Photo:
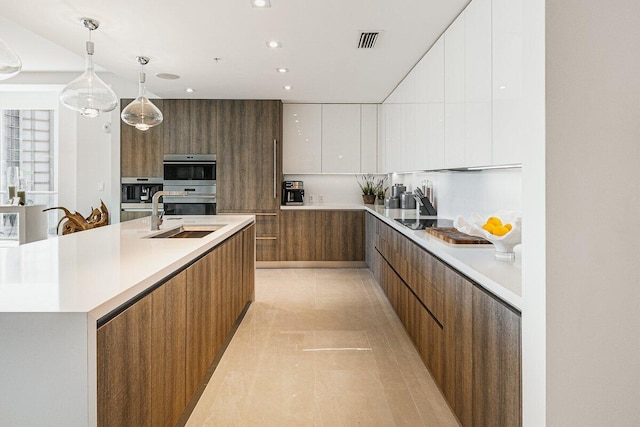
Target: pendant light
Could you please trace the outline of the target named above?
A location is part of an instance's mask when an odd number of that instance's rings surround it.
[[[9,47],[4,41],[0,39],[0,80],[4,80],[12,77],[16,75],[20,72],[22,67],[22,63],[19,57]]]
[[[89,41],[86,42],[87,55],[86,60],[86,71],[80,76],[67,85],[63,90],[60,97],[61,102],[67,107],[78,112],[87,117],[96,117],[102,112],[108,112],[114,110],[118,103],[118,99],[114,92],[95,74],[93,63],[94,45],[91,39],[91,32],[99,27],[99,21],[89,18],[83,18],[81,21],[85,28],[89,29]]]
[[[144,65],[148,64],[149,58],[141,56],[135,57],[141,66],[139,85],[139,96],[124,108],[121,114],[121,118],[127,125],[135,126],[137,130],[145,131],[152,127],[160,124],[163,120],[162,112],[145,96],[145,80]]]

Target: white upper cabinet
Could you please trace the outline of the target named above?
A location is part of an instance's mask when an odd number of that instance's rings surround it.
[[[464,31],[465,35],[464,50],[464,120],[465,124],[464,137],[464,166],[488,166],[492,164],[492,63],[491,52],[492,40],[491,29],[492,9],[491,0],[473,0],[464,11]]]
[[[493,100],[493,163],[497,165],[521,163],[522,159],[521,153],[522,145],[528,141],[525,119],[526,115],[524,107],[523,66],[524,62],[523,53],[523,0],[493,0],[492,21],[493,32],[492,36],[493,76],[492,96]]]
[[[373,173],[377,172],[378,132],[378,104],[361,104],[361,110],[360,133],[360,172],[365,173]]]
[[[465,141],[465,121],[464,112],[465,90],[465,13],[464,10],[445,32],[444,39],[445,85],[445,167],[464,167],[465,155],[464,151]]]
[[[444,36],[441,36],[425,55],[427,75],[426,100],[427,103],[424,115],[427,121],[426,128],[426,161],[425,165],[422,169],[439,169],[444,167],[445,163],[445,141],[444,134],[445,130],[444,113],[445,77],[444,50]]]
[[[359,104],[322,104],[322,173],[360,173],[360,119],[361,113]]]
[[[283,174],[334,173],[376,173],[378,160],[378,104],[283,104]]]
[[[283,173],[288,174],[321,173],[322,138],[322,112],[320,104],[283,104]]]

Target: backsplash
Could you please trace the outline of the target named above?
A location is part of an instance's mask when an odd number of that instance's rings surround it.
[[[460,215],[475,213],[488,216],[499,210],[510,210],[521,211],[522,181],[520,168],[504,169],[461,172],[441,172],[398,174],[392,174],[388,185],[401,183],[407,186],[407,191],[412,191],[426,179],[432,182],[439,216],[452,219]],[[319,204],[321,195],[323,204],[362,204],[361,193],[356,180],[356,175],[326,174],[311,174],[309,175],[285,175],[285,180],[300,180],[304,182],[305,194],[305,204],[310,204],[310,197],[313,196],[313,204]]]
[[[442,172],[402,174],[392,174],[392,183],[401,183],[407,186],[407,191],[411,191],[425,179],[430,180],[433,184],[435,199],[439,216],[452,219],[460,215],[465,216],[472,213],[478,213],[483,216],[487,216],[499,210],[510,210],[521,211],[521,197],[522,191],[521,169],[498,169],[478,171],[454,172],[450,171]]]

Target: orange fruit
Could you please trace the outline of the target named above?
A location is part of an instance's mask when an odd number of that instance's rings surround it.
[[[497,236],[503,236],[507,234],[510,230],[507,227],[503,226],[495,226],[493,230],[493,234]]]
[[[493,233],[494,229],[494,225],[490,224],[491,223],[487,223],[483,225],[482,228],[490,233],[494,234]]]
[[[497,217],[489,217],[487,220],[487,224],[491,224],[495,226],[501,226],[503,225],[501,220]]]

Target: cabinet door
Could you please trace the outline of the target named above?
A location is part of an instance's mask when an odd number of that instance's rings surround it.
[[[445,84],[444,53],[444,36],[442,36],[433,45],[425,57],[428,80],[426,87],[426,111],[423,113],[426,118],[426,136],[424,140],[426,145],[426,154],[425,169],[436,169],[443,168],[445,164],[445,143],[444,100]]]
[[[313,173],[321,173],[322,145],[322,104],[283,104],[283,173],[288,174]]]
[[[252,225],[243,231],[243,299],[244,304],[255,300],[255,266],[256,256],[255,252],[256,242],[255,238],[256,236],[256,225]]]
[[[214,295],[215,319],[214,319],[215,331],[214,335],[216,352],[221,348],[233,326],[236,319],[244,306],[241,301],[243,286],[242,265],[242,254],[243,246],[242,235],[238,234],[217,247],[214,253],[213,281],[215,290]]]
[[[280,247],[280,260],[285,261],[317,261],[321,259],[322,247],[322,235],[326,229],[320,222],[321,212],[312,210],[281,210]]]
[[[383,105],[385,120],[385,171],[388,172],[400,171],[402,168],[403,153],[402,140],[402,104],[386,103]]]
[[[278,210],[280,202],[281,160],[280,116],[281,118],[281,101],[269,101],[253,100],[247,101],[223,100],[218,103],[217,126],[218,135],[217,192],[217,209],[219,213],[232,212],[266,212]]]
[[[463,11],[447,30],[444,36],[445,84],[445,167],[459,167],[464,166],[464,131],[465,121],[464,114],[465,64],[465,37],[464,30],[465,12]]]
[[[151,368],[152,352],[151,318],[152,308],[152,296],[148,295],[102,326],[97,331],[97,407],[98,427],[131,425],[140,426],[151,426],[152,390],[152,372]]]
[[[473,420],[476,425],[493,425],[516,426],[522,425],[521,410],[521,316],[479,288],[474,287],[473,292]]]
[[[185,359],[186,349],[185,335],[186,331],[186,285],[187,274],[183,271],[151,293],[152,301],[152,360],[151,369],[152,385],[151,389],[152,425],[170,427],[175,425],[183,411],[187,402],[186,379],[185,375],[186,363]]]
[[[360,173],[360,104],[322,104],[322,173]]]
[[[120,128],[121,154],[121,177],[163,177],[163,145],[164,123],[154,127],[146,131],[141,131],[121,121]],[[121,99],[121,108],[124,109],[132,100],[130,99]],[[163,100],[151,100],[158,108],[163,109]]]
[[[121,211],[120,214],[120,222],[123,222],[131,220],[145,217],[150,216],[150,212],[146,212],[142,211],[141,212],[135,211]]]
[[[443,341],[444,373],[444,379],[442,388],[445,396],[462,425],[473,425],[472,402],[473,377],[472,370],[473,357],[472,316],[472,299],[473,285],[448,267],[445,271],[443,287],[444,291]]]
[[[378,171],[377,164],[378,126],[378,106],[375,104],[361,104],[360,156],[360,171],[363,173],[375,173]]]
[[[190,399],[213,360],[217,351],[214,335],[215,308],[213,275],[212,271],[217,250],[208,254],[186,270],[188,284],[186,293],[187,303],[187,310],[186,315],[187,321],[186,340],[187,344],[186,353],[186,387],[187,399]]]
[[[365,239],[364,232],[364,211],[320,211],[322,214],[321,219],[322,247],[323,254],[320,260],[327,261],[364,261],[365,257],[364,244]],[[317,233],[318,228],[316,225],[315,229]]]
[[[167,99],[163,101],[163,123],[164,131],[163,138],[164,154],[188,154],[191,149],[190,143],[191,139],[191,126],[192,120],[190,116],[191,110],[191,100],[183,99]]]
[[[529,143],[533,143],[526,129],[526,119],[523,78],[524,64],[523,37],[523,0],[492,0],[492,42],[493,78],[493,165],[522,163],[522,147]]]
[[[189,145],[189,150],[185,153],[190,154],[217,154],[217,144],[216,142],[217,134],[216,130],[217,118],[216,114],[217,110],[217,101],[204,99],[202,100],[190,100],[189,111],[190,129],[191,139],[188,141]]]
[[[492,106],[491,83],[491,0],[473,0],[464,11],[465,30],[464,63],[464,79],[465,83],[464,92],[465,103],[464,116],[465,123],[464,128],[464,166],[486,166],[492,164],[492,157],[491,110]]]

